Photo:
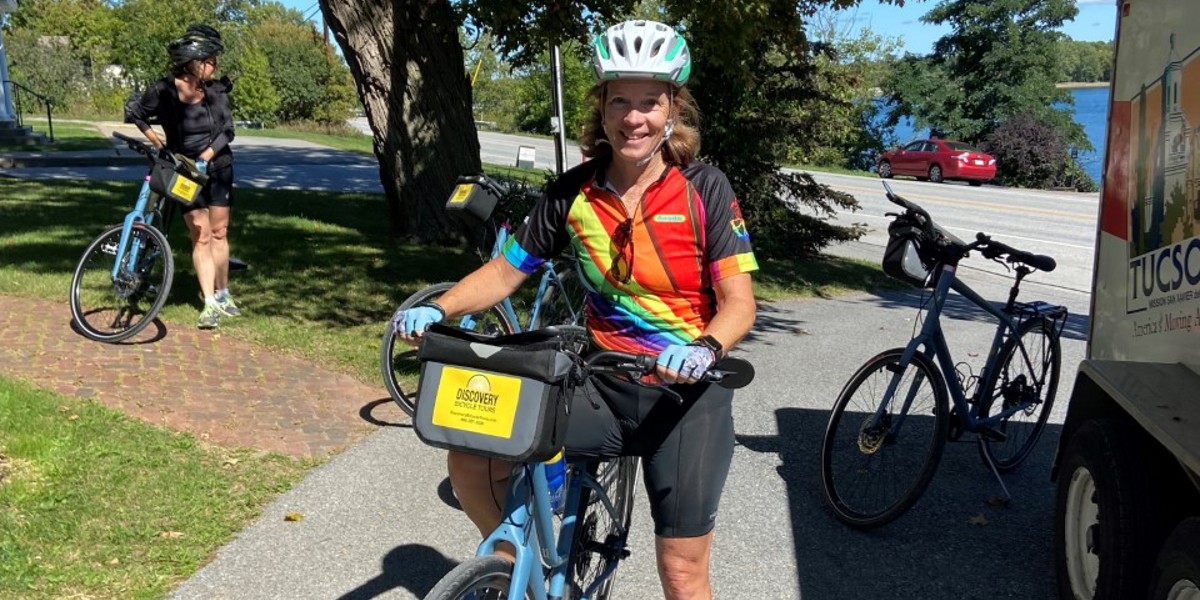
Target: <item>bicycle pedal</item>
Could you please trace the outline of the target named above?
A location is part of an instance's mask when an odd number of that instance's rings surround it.
[[[981,427],[975,432],[990,441],[995,442],[1003,442],[1007,440],[1007,434],[990,427]]]

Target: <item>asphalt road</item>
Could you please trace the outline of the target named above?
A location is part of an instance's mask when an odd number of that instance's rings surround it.
[[[942,224],[967,236],[981,229],[1014,246],[1055,255],[1061,267],[1054,274],[1030,277],[1022,296],[1066,305],[1073,313],[1063,340],[1063,378],[1049,428],[1027,465],[1004,479],[1015,500],[1006,508],[988,503],[1001,490],[980,460],[973,443],[950,444],[929,490],[910,512],[888,527],[863,534],[840,525],[821,503],[818,474],[818,448],[834,397],[856,368],[876,352],[905,343],[913,331],[920,296],[912,291],[761,304],[754,333],[737,350],[757,366],[758,380],[735,396],[738,443],[722,503],[713,558],[716,598],[833,600],[849,597],[942,599],[1053,598],[1055,590],[1051,551],[1053,490],[1048,474],[1076,367],[1084,352],[1095,197],[898,181],[896,191],[921,204]],[[380,431],[312,472],[301,484],[276,500],[208,565],[176,590],[175,599],[421,598],[450,567],[472,554],[478,535],[456,507],[445,478],[444,453],[422,445],[405,423],[387,423]],[[306,187],[377,191],[377,168],[370,160],[325,149],[238,136],[238,184],[259,187]],[[864,241],[831,249],[833,253],[879,260],[888,207],[876,179],[818,175],[818,179],[856,195],[864,207],[837,218],[865,222],[875,230]],[[653,543],[644,493],[637,500],[631,557],[618,572],[617,597],[638,599],[661,597],[653,562]],[[960,302],[951,302],[943,321],[956,359],[977,365],[985,358],[992,328]],[[978,258],[979,268],[963,268],[959,274],[988,299],[1001,301],[1008,291],[1002,268]],[[44,174],[26,168],[18,175],[120,178],[120,168]],[[284,521],[286,513],[300,513],[304,520]],[[370,415],[372,406],[346,408]]]

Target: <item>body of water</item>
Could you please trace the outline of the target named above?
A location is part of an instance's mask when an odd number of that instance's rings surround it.
[[[1075,120],[1082,126],[1093,147],[1092,151],[1080,154],[1079,160],[1083,168],[1098,185],[1100,180],[1105,141],[1107,112],[1109,100],[1109,87],[1098,88],[1077,88],[1071,90],[1074,101],[1073,112]],[[928,130],[915,131],[909,121],[903,121],[893,129],[898,143],[903,144],[910,140],[927,135]]]

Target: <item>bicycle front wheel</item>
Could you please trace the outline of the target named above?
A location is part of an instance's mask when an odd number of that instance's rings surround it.
[[[69,302],[73,320],[81,333],[92,340],[113,343],[130,338],[150,324],[164,305],[172,283],[174,271],[173,256],[166,238],[157,228],[141,223],[133,223],[119,266],[117,258],[123,225],[112,226],[89,244],[75,269],[71,285]]]
[[[631,521],[635,486],[640,463],[638,457],[622,457],[616,459],[590,464],[592,473],[613,505],[614,511],[610,512],[594,490],[584,487],[581,491],[574,538],[571,547],[568,570],[569,583],[567,593],[567,599],[580,598],[609,567],[624,558],[626,541]],[[614,572],[601,582],[589,598],[593,600],[605,600],[610,597],[615,577]]]
[[[821,472],[824,499],[840,521],[853,527],[867,529],[888,523],[907,511],[923,493],[936,471],[947,439],[949,424],[948,397],[940,371],[923,355],[917,354],[904,370],[898,367],[903,348],[896,348],[881,353],[860,367],[842,391],[833,408],[821,448]],[[898,381],[893,398],[885,398],[888,385],[897,376]]]
[[[495,555],[473,558],[457,566],[444,576],[425,597],[425,600],[499,600],[513,598],[524,598],[531,600],[535,597],[528,590],[523,594],[510,594],[513,564],[505,559]]]
[[[999,471],[1012,471],[1029,457],[1045,426],[1054,402],[1061,368],[1061,350],[1059,337],[1049,321],[1039,319],[1025,321],[1018,329],[1018,336],[1007,339],[997,356],[996,367],[982,388],[987,391],[981,399],[980,417],[1016,408],[1020,408],[1001,421],[998,429],[1006,438],[1002,441],[984,436],[980,450],[986,463],[989,459]]]
[[[381,374],[390,396],[408,416],[415,414],[417,376],[419,369],[415,348],[395,333],[390,320],[383,335],[380,358]],[[496,306],[459,321],[459,326],[469,322],[470,330],[487,335],[513,334],[514,329],[506,314]],[[439,297],[454,286],[455,282],[441,282],[422,289],[408,297],[397,310],[399,312]]]

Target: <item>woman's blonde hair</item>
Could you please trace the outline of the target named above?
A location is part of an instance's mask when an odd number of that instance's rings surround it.
[[[671,94],[673,104],[671,113],[674,123],[672,134],[661,150],[666,161],[682,165],[687,164],[696,158],[700,149],[699,121],[700,115],[693,98],[685,86],[673,90]],[[601,83],[593,86],[587,95],[592,101],[591,113],[583,128],[579,143],[583,156],[594,159],[611,157],[612,147],[603,128],[605,84]]]

